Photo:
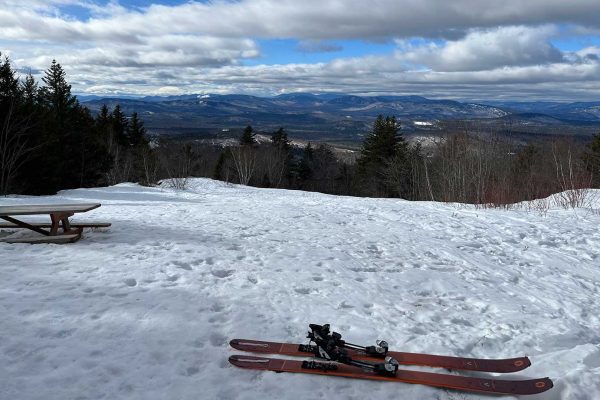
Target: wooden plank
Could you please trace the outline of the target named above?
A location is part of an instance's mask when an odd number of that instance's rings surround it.
[[[75,213],[86,212],[92,210],[101,206],[102,205],[97,203],[93,204],[72,203],[74,204],[50,204],[30,205],[0,206],[0,216],[30,215],[41,214],[64,213],[68,213],[70,212]]]
[[[0,239],[0,243],[18,244],[19,243],[31,244],[46,243],[50,243],[61,244],[75,242],[81,238],[81,234],[64,234],[66,235],[46,236],[30,237],[12,238],[8,238]]]
[[[73,228],[109,228],[112,224],[108,222],[99,221],[79,222],[70,222],[70,226]],[[50,228],[52,223],[48,222],[33,222],[25,221],[30,225],[35,227],[42,228]],[[10,223],[0,223],[0,228],[19,228],[17,225]]]
[[[21,228],[29,229],[33,231],[37,232],[48,237],[51,233],[45,230],[31,225],[23,221],[7,216],[0,216],[0,218],[5,220]]]

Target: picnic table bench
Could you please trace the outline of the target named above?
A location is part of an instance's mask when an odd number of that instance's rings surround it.
[[[31,230],[41,234],[41,237],[21,238],[7,238],[0,241],[11,243],[60,243],[73,242],[80,239],[83,228],[88,227],[108,227],[112,224],[105,222],[83,222],[73,223],[68,219],[75,214],[87,212],[101,206],[101,204],[49,204],[47,205],[30,205],[0,206],[0,218],[8,222],[8,224],[0,224],[0,228],[23,228]],[[16,216],[24,216],[27,215],[50,215],[50,222],[28,222],[17,219]],[[43,228],[50,228],[49,230]]]

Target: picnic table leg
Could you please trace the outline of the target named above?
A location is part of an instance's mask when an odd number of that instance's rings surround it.
[[[58,234],[58,230],[62,223],[63,234],[74,233],[72,232],[76,230],[71,230],[70,225],[68,218],[75,214],[72,212],[65,213],[54,213],[50,214],[52,224],[51,225],[50,235],[54,236]],[[79,230],[76,231],[79,232]]]

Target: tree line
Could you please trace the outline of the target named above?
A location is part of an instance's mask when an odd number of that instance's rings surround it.
[[[270,140],[260,143],[252,126],[247,126],[236,144],[223,147],[164,138],[150,142],[143,124],[136,112],[127,117],[118,104],[111,110],[105,106],[95,116],[72,95],[64,69],[54,60],[39,83],[29,74],[21,80],[6,56],[0,63],[0,193],[50,194],[62,189],[110,185],[128,181],[151,185],[163,180],[178,188],[185,188],[189,176],[205,177],[260,187],[296,189],[342,195],[381,197],[397,197],[406,199],[500,205],[546,197],[554,193],[590,187],[600,187],[600,134],[584,145],[563,138],[524,144],[472,127],[444,134],[425,143],[417,141],[408,142],[402,133],[400,123],[394,116],[378,116],[354,161],[348,161],[336,154],[336,149],[325,144],[309,143],[302,148],[293,145],[284,127],[272,132]]]
[[[308,144],[303,148],[292,146],[285,130],[281,128],[274,132],[267,143],[257,143],[253,127],[247,126],[240,137],[238,144],[222,149],[200,144],[186,144],[188,156],[196,160],[203,160],[187,171],[190,175],[209,177],[230,182],[261,187],[296,189],[342,195],[374,197],[393,197],[406,199],[479,204],[502,205],[548,197],[555,193],[600,187],[600,134],[593,136],[589,143],[583,144],[568,138],[553,138],[528,144],[472,126],[431,139],[426,144],[415,140],[411,145],[401,132],[400,123],[392,116],[378,116],[364,141],[355,162],[348,162],[337,156],[333,148],[325,144]],[[170,150],[176,154],[179,144],[175,142]]]

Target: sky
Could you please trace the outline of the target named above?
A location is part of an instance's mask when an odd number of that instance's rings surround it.
[[[0,0],[0,50],[23,75],[29,72],[40,79],[54,58],[63,66],[75,93],[93,95],[170,95],[200,93],[238,93],[267,96],[293,92],[340,92],[364,95],[389,94],[476,100],[515,100],[600,101],[600,0],[582,0],[283,0],[143,1],[139,0]]]

